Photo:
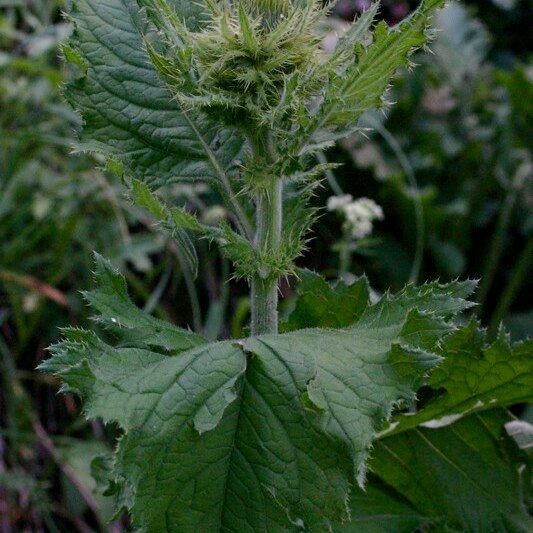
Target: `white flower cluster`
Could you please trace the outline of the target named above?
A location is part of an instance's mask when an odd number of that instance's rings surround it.
[[[347,228],[354,239],[361,239],[370,235],[373,230],[373,222],[377,220],[384,220],[384,214],[382,208],[372,200],[364,197],[356,200],[350,195],[342,195],[328,198],[327,207],[329,211],[336,211],[342,213],[346,218]]]

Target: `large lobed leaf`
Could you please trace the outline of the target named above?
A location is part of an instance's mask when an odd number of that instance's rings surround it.
[[[70,17],[75,26],[75,31],[65,55],[81,67],[82,75],[67,86],[65,93],[72,105],[81,112],[84,122],[79,149],[100,152],[121,162],[128,167],[128,172],[156,186],[176,181],[219,179],[234,163],[242,148],[242,139],[233,131],[221,128],[205,116],[196,112],[184,114],[155,70],[145,49],[143,37],[153,31],[134,0],[75,0]],[[174,0],[175,7],[191,28],[196,28],[202,20],[200,3]]]
[[[493,531],[527,532],[533,527],[533,521],[527,511],[524,494],[530,483],[530,459],[519,453],[516,445],[506,434],[506,427],[521,427],[503,407],[533,401],[533,342],[527,341],[511,345],[507,336],[502,331],[494,343],[488,345],[485,333],[474,320],[445,338],[437,352],[444,356],[444,362],[431,374],[424,393],[434,395],[418,413],[399,415],[376,443],[370,468],[373,473],[372,484],[385,489],[380,498],[382,507],[408,501],[412,516],[418,516],[418,527],[429,522],[439,532],[446,526],[455,530],[476,532]],[[405,514],[393,512],[387,515],[387,527],[403,522]],[[361,493],[359,499],[365,509],[374,501]],[[409,532],[413,530],[403,526],[393,530]],[[361,510],[356,507],[351,511],[358,515]]]
[[[120,275],[105,261],[97,257],[97,289],[86,296],[117,341],[108,344],[94,334],[78,330],[67,331],[63,342],[52,348],[53,356],[42,368],[61,377],[67,389],[84,397],[86,415],[117,423],[124,432],[118,447],[111,476],[118,503],[130,508],[135,524],[147,531],[287,531],[328,529],[330,522],[348,519],[348,497],[356,480],[363,481],[368,450],[376,432],[382,429],[394,406],[403,400],[411,401],[426,372],[440,360],[433,348],[441,336],[453,328],[448,319],[469,306],[464,298],[472,291],[472,284],[432,285],[417,289],[410,287],[397,296],[388,295],[372,307],[368,303],[368,293],[360,288],[360,301],[352,303],[361,310],[354,314],[353,323],[343,329],[310,329],[204,345],[195,335],[140,315],[133,305],[125,300],[125,284]],[[142,335],[131,335],[135,322],[141,326]],[[445,304],[441,313],[432,298]],[[177,338],[176,349],[171,346],[172,335]]]
[[[533,400],[532,372],[533,346],[529,341],[512,345],[503,333],[491,345],[475,320],[444,336],[434,351],[444,357],[440,365],[432,371],[424,387],[424,396],[434,396],[415,414],[408,413],[395,416],[389,429],[380,433],[375,441],[368,467],[370,473],[365,491],[355,488],[351,500],[352,523],[334,527],[337,532],[372,532],[411,533],[416,530],[431,531],[465,531],[470,532],[501,531],[523,532],[531,530],[533,523],[527,511],[524,496],[529,484],[529,462],[506,432],[519,433],[518,441],[530,443],[531,439],[524,431],[525,423],[516,421],[502,407]],[[349,310],[356,311],[351,297],[366,281],[361,279],[349,287],[341,283],[330,285],[316,275],[305,273],[298,291],[300,295],[285,325],[295,323],[317,327],[332,320],[332,315],[343,318]],[[420,298],[424,290],[406,289],[404,295],[419,293],[418,307],[430,311],[437,300],[433,284],[433,298]],[[462,305],[460,283],[455,288],[456,298],[437,303],[450,311]]]

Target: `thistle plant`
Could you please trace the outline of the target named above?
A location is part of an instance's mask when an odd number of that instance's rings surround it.
[[[189,28],[174,6],[162,0],[143,0],[139,2],[155,31],[155,35],[143,35],[144,44],[153,66],[187,119],[189,114],[203,113],[218,123],[218,128],[230,128],[245,144],[242,162],[227,172],[215,161],[224,193],[234,212],[240,234],[234,234],[229,227],[223,228],[224,235],[217,238],[235,264],[236,275],[250,280],[252,301],[252,333],[277,332],[278,279],[294,273],[294,261],[305,249],[306,235],[316,215],[307,202],[325,169],[324,165],[313,165],[313,155],[353,130],[361,114],[370,107],[384,105],[383,94],[395,69],[407,62],[410,53],[425,42],[429,12],[441,2],[428,2],[396,35],[382,24],[376,28],[374,46],[366,50],[362,44],[367,36],[377,10],[377,4],[359,20],[343,39],[334,55],[327,55],[321,51],[321,25],[331,6],[314,1],[240,2],[206,2],[199,17],[200,27]],[[241,199],[247,199],[256,209],[255,227],[248,221]],[[378,48],[388,49],[390,44],[395,47],[393,58],[379,57]],[[214,229],[195,227],[198,232],[217,239]],[[289,193],[301,198],[290,206],[284,201]]]
[[[395,29],[374,21],[379,7],[377,2],[356,21],[331,55],[322,51],[323,21],[332,6],[315,0],[75,0],[72,15],[76,35],[64,54],[80,68],[80,76],[66,88],[66,96],[85,119],[79,149],[104,153],[111,168],[120,174],[134,201],[149,212],[177,240],[193,271],[197,262],[192,235],[217,243],[233,264],[235,276],[249,281],[252,313],[251,337],[214,343],[141,312],[129,299],[124,279],[106,260],[96,257],[96,289],[85,296],[108,334],[105,341],[95,333],[71,328],[43,367],[61,377],[67,389],[84,397],[85,415],[116,423],[124,431],[115,454],[105,463],[110,494],[115,496],[118,509],[128,509],[136,526],[146,531],[319,531],[350,520],[349,494],[365,482],[368,451],[377,433],[385,427],[394,407],[412,401],[427,373],[441,360],[440,339],[456,328],[454,318],[468,307],[475,282],[410,286],[371,305],[367,279],[332,288],[316,274],[297,270],[294,262],[304,251],[317,212],[309,203],[327,165],[315,163],[317,154],[358,129],[358,120],[367,109],[388,105],[384,96],[396,69],[410,64],[410,55],[428,41],[431,14],[444,0],[425,0],[414,14]],[[158,190],[172,182],[203,181],[218,192],[229,216],[211,224],[163,197]],[[296,274],[301,279],[300,296],[287,320],[280,324],[278,313],[279,279]]]

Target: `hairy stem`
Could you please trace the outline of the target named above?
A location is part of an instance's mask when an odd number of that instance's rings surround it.
[[[268,254],[276,251],[280,243],[282,226],[282,191],[283,185],[281,180],[274,180],[266,190],[257,193],[256,218],[257,228],[255,242],[256,248]],[[278,288],[279,282],[278,278],[273,278],[265,264],[265,271],[258,271],[252,280],[251,289],[252,335],[278,332]]]

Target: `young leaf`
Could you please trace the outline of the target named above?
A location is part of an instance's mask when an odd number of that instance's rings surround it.
[[[212,241],[216,241],[223,252],[235,264],[235,277],[249,278],[256,262],[261,260],[261,256],[248,240],[238,234],[224,221],[218,227],[201,224],[194,214],[190,213],[183,208],[175,207],[170,208],[154,195],[146,183],[134,179],[131,184],[132,196],[135,203],[149,211],[152,215],[176,240],[184,254],[189,266],[195,274],[197,270],[197,257],[196,250],[190,239],[188,232],[193,232]]]
[[[51,349],[54,356],[41,367],[61,377],[66,389],[84,396],[86,415],[117,423],[124,432],[116,454],[112,479],[118,489],[117,502],[130,508],[136,525],[149,531],[217,531],[326,529],[330,521],[348,519],[346,505],[353,482],[364,478],[367,451],[376,432],[382,428],[398,401],[411,399],[424,376],[440,359],[431,348],[442,334],[453,327],[443,319],[460,310],[456,288],[451,286],[452,297],[441,318],[432,309],[430,291],[443,300],[446,286],[408,290],[396,297],[387,296],[375,306],[369,306],[367,296],[362,290],[361,301],[352,303],[362,314],[346,330],[313,329],[199,346],[183,351],[183,334],[170,326],[164,332],[160,322],[134,310],[126,295],[124,280],[101,259],[97,261],[98,281],[104,285],[89,295],[89,300],[118,336],[119,345],[114,347],[88,332],[68,330],[64,341]],[[147,334],[121,337],[120,331],[138,327]],[[167,335],[177,335],[179,344],[174,350]],[[187,341],[202,342],[194,336]],[[165,354],[179,352],[172,358]]]
[[[198,258],[195,246],[190,237],[187,231],[198,231],[201,226],[193,215],[186,212],[185,209],[177,208],[170,209],[160,201],[150,189],[147,184],[137,179],[133,179],[131,183],[131,192],[134,202],[139,206],[145,209],[172,235],[178,246],[185,263],[182,268],[188,268],[196,276],[198,269]]]
[[[374,22],[380,7],[380,1],[375,1],[372,5],[361,14],[339,41],[339,42],[335,51],[335,56],[340,56],[343,54],[353,54],[355,45],[360,44],[364,44],[365,39],[368,37],[371,27]]]
[[[407,65],[411,54],[426,43],[430,16],[436,8],[443,5],[444,0],[425,0],[417,10],[397,27],[390,29],[385,22],[379,23],[374,32],[374,42],[367,48],[361,48],[359,56],[353,64],[349,66],[344,76],[338,78],[325,95],[325,123],[330,122],[336,126],[345,121],[356,121],[366,110],[380,105],[382,97],[392,77],[399,67]]]
[[[131,189],[132,198],[136,205],[146,210],[159,222],[166,222],[168,218],[168,210],[152,192],[146,183],[136,179],[132,180]]]
[[[320,148],[348,134],[346,128],[351,129],[365,111],[384,105],[384,94],[397,70],[409,64],[410,57],[414,51],[425,45],[430,36],[429,31],[430,18],[435,9],[443,5],[445,0],[425,0],[413,14],[394,28],[389,28],[383,20],[375,29],[372,43],[366,47],[358,42],[352,56],[342,75],[336,76],[330,84],[326,87],[323,104],[305,127],[305,132],[289,143],[298,147],[299,152],[306,151],[306,146],[311,145]],[[374,13],[372,9],[363,17],[360,23],[364,30]],[[351,40],[351,31],[346,39]]]

